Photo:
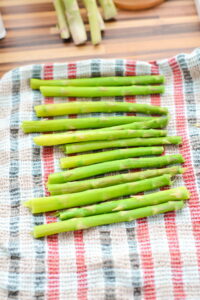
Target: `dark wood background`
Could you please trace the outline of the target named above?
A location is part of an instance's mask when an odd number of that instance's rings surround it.
[[[200,46],[200,22],[195,9],[194,0],[168,0],[163,4],[156,8],[140,12],[119,11],[117,22],[111,22],[107,23],[103,41],[100,45],[95,47],[88,41],[86,45],[77,47],[71,42],[63,42],[60,38],[56,30],[56,19],[53,7],[52,0],[0,0],[0,10],[2,13],[7,32],[7,37],[0,41],[0,75],[15,67],[26,64],[45,62],[62,62],[80,60],[97,57],[104,58],[127,58],[143,60],[149,60],[169,57],[181,52],[190,52],[195,48]]]

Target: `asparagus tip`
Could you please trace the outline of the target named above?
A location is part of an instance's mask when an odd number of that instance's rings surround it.
[[[180,174],[185,174],[183,173],[187,172],[188,168],[180,168]]]
[[[56,212],[54,212],[54,216],[56,217],[60,217],[60,212],[58,211]]]

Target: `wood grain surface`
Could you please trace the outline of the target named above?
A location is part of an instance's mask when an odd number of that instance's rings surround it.
[[[190,52],[195,48],[200,46],[200,22],[197,16],[194,0],[169,0],[157,7],[152,9],[139,12],[127,11],[119,11],[118,17],[117,21],[106,23],[106,30],[104,34],[103,41],[100,46],[93,46],[89,40],[86,45],[77,47],[73,45],[72,41],[65,42],[61,40],[56,29],[56,17],[53,7],[52,0],[0,0],[0,8],[7,31],[6,37],[0,41],[0,76],[12,68],[27,64],[47,62],[64,62],[94,58],[124,58],[144,60],[151,60],[169,57],[181,52]],[[82,9],[83,16],[85,14],[84,9]]]

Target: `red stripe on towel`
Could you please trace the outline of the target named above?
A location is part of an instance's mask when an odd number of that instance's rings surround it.
[[[195,239],[196,250],[197,260],[199,272],[200,272],[200,225],[199,227],[200,221],[199,213],[200,209],[200,206],[195,176],[194,171],[192,164],[192,152],[190,147],[188,130],[186,105],[184,100],[183,79],[181,75],[180,67],[179,67],[178,63],[174,57],[169,62],[174,74],[174,79],[175,93],[174,97],[176,106],[177,106],[176,111],[176,121],[177,135],[181,135],[183,138],[183,144],[180,148],[180,153],[184,156],[185,160],[184,168],[185,167],[187,168],[187,172],[183,175],[184,181],[191,195],[190,200],[188,203],[190,210],[191,219],[192,223],[194,239]]]
[[[88,291],[87,284],[87,269],[85,261],[85,248],[84,243],[83,232],[84,231],[80,230],[74,232],[74,239],[76,254],[77,277],[77,282],[78,280],[77,287],[77,299],[80,300],[86,300],[87,298]],[[68,64],[68,77],[71,79],[76,78],[76,73],[77,69],[75,63],[72,63]],[[76,98],[69,98],[69,101],[76,101]],[[70,118],[75,118],[78,116],[74,115],[70,115]]]
[[[60,292],[59,289],[59,252],[58,239],[58,235],[55,235],[47,237],[47,243],[48,251],[47,255],[48,257],[47,261],[48,275],[48,280],[47,300],[58,300]],[[46,184],[49,174],[53,173],[54,171],[53,147],[43,147],[42,154],[43,165],[44,171],[44,184]],[[48,64],[44,66],[44,79],[53,79],[53,64]],[[58,219],[50,215],[46,214],[46,223],[56,222]],[[53,103],[53,99],[51,98],[44,99],[44,103],[47,104]],[[46,196],[50,196],[47,190],[46,191]]]

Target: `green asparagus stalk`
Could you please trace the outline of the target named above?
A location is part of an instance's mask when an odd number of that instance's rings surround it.
[[[64,7],[63,2],[62,0],[54,0],[54,6],[56,13],[58,23],[59,31],[60,29],[60,34],[62,39],[69,39],[70,37],[69,29],[68,26],[65,15],[64,11]]]
[[[103,10],[103,15],[105,20],[109,20],[115,18],[117,15],[117,11],[114,3],[113,0],[99,0],[101,6]]]
[[[149,114],[153,114],[164,115],[168,114],[168,109],[158,106],[154,106],[146,104],[131,103],[123,102],[111,102],[97,101],[81,102],[75,101],[77,102],[71,102],[55,104],[39,105],[34,107],[37,116],[39,117],[60,116],[58,115],[78,114],[90,113],[101,112],[107,113],[118,112],[131,112]]]
[[[163,153],[164,149],[163,147],[142,147],[140,148],[119,149],[115,150],[107,151],[98,153],[86,154],[70,157],[64,157],[60,159],[60,165],[62,169],[67,168],[72,168],[91,165],[94,164],[108,161],[112,161],[122,159],[134,157],[146,156],[155,155],[159,155]]]
[[[97,226],[122,222],[129,222],[138,219],[155,215],[181,209],[184,207],[184,201],[170,201],[158,205],[148,206],[136,209],[105,214],[86,217],[80,218],[75,218],[68,220],[59,222],[40,225],[34,227],[33,236],[36,238],[38,238],[59,233],[78,230],[85,229]]]
[[[66,87],[46,86],[42,86],[41,85],[40,90],[43,96],[48,97],[82,97],[86,98],[99,97],[110,97],[123,96],[142,95],[157,94],[164,93],[164,87],[163,85],[155,86],[157,85],[151,86],[140,86],[132,85],[134,86],[106,87],[72,87],[70,86]],[[102,102],[97,102],[100,103]]]
[[[173,144],[178,145],[182,143],[182,138],[178,136],[168,136],[170,137],[150,138],[138,138],[124,139],[109,141],[104,141],[84,142],[80,143],[68,144],[63,146],[63,149],[66,154],[70,154],[84,152],[95,150],[104,149],[123,147],[128,147],[145,146],[166,145]]]
[[[160,204],[166,202],[173,201],[188,200],[190,196],[188,191],[184,186],[176,188],[149,194],[142,196],[138,196],[132,197],[128,199],[111,201],[94,205],[78,208],[74,208],[59,212],[58,211],[59,218],[63,221],[72,218],[85,217],[95,215],[110,213],[118,211],[123,211],[130,210],[138,208],[143,207]]]
[[[109,186],[116,185],[128,182],[132,182],[140,180],[159,176],[165,174],[169,174],[172,176],[177,174],[181,174],[185,172],[185,169],[177,166],[173,166],[175,167],[171,167],[162,169],[155,169],[147,170],[139,172],[133,172],[122,174],[111,176],[101,177],[103,178],[92,179],[79,181],[69,182],[61,184],[49,184],[47,185],[48,189],[49,190],[51,195],[55,195],[73,193],[79,192],[91,189],[97,189]]]
[[[124,124],[131,124],[131,129],[155,128],[161,128],[165,127],[165,123],[167,126],[168,118],[141,117],[133,116],[120,116],[118,117],[106,117],[98,118],[100,117],[85,118],[81,118],[61,119],[53,120],[31,121],[23,121],[21,126],[23,131],[26,133],[35,132],[40,132],[59,131],[79,129],[100,128],[102,130],[106,130],[110,127],[112,127]],[[134,128],[131,123],[137,123]],[[125,129],[121,126],[116,128],[119,129]],[[101,127],[108,127],[107,129]],[[143,123],[141,125],[138,123]]]
[[[83,206],[97,203],[111,199],[117,198],[122,196],[126,196],[154,189],[172,184],[171,179],[171,175],[168,174],[156,177],[135,182],[133,182],[97,189],[89,190],[77,193],[60,195],[53,196],[40,198],[31,199],[24,204],[25,206],[30,208],[33,213],[39,213],[57,210],[79,206]]]
[[[83,21],[82,20],[77,2],[76,0],[63,0],[65,8],[65,11],[70,30],[73,40],[76,45],[79,45],[85,43],[87,39],[87,37]]]
[[[83,0],[85,6],[87,11],[89,23],[90,30],[92,43],[95,45],[99,44],[101,41],[101,31],[99,19],[98,12],[98,8],[96,2],[96,0]]]
[[[144,75],[142,76],[124,76],[118,77],[120,76],[106,77],[99,77],[87,78],[71,79],[49,80],[44,80],[32,78],[30,81],[30,85],[32,89],[38,89],[42,86],[66,86],[87,87],[92,87],[113,86],[120,86],[139,85],[143,85],[160,84],[164,83],[164,76],[160,75]]]
[[[94,176],[111,172],[119,171],[123,170],[139,168],[146,168],[163,167],[172,164],[183,163],[184,159],[182,155],[178,154],[179,155],[169,155],[157,157],[145,158],[135,158],[114,161],[101,163],[89,166],[81,167],[71,170],[50,174],[48,178],[48,184],[64,183],[66,182],[78,180]]]
[[[168,131],[162,130],[150,129],[148,130],[126,130],[104,131],[88,131],[81,133],[82,132],[76,133],[66,133],[46,134],[37,136],[33,138],[35,144],[42,146],[49,146],[65,144],[70,143],[76,143],[84,141],[101,140],[105,140],[118,139],[136,137],[155,137],[166,136],[167,132]]]

